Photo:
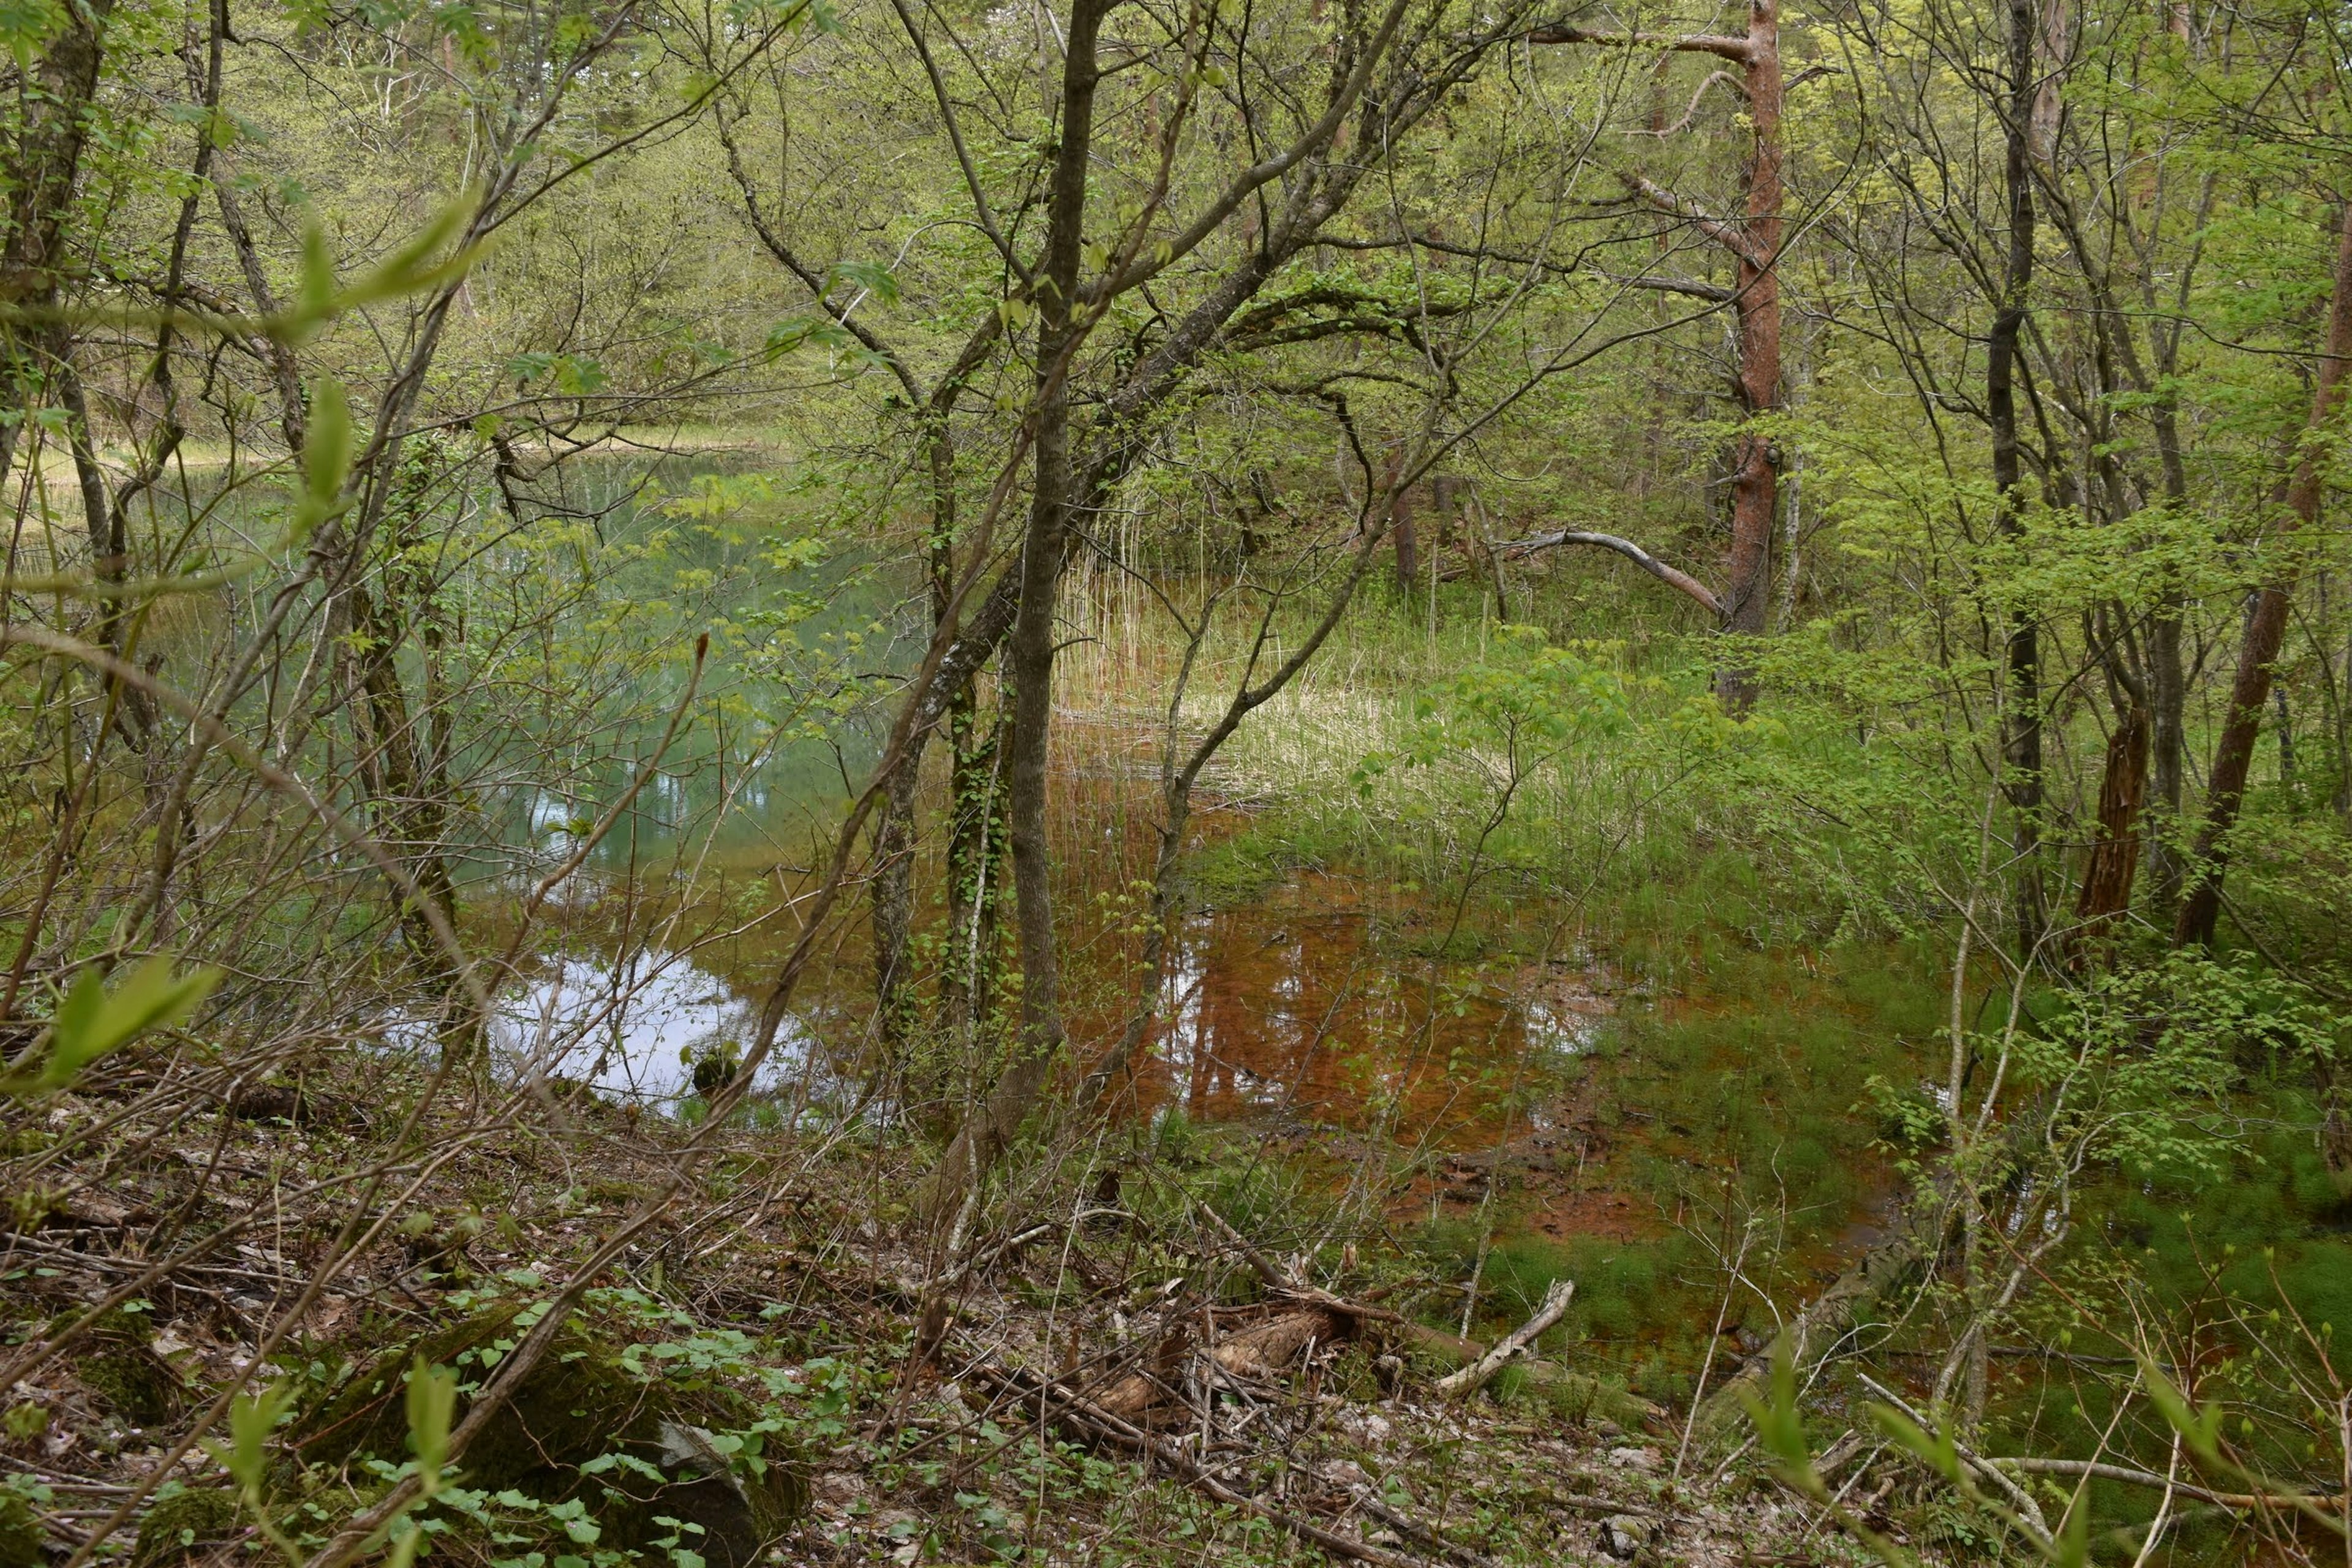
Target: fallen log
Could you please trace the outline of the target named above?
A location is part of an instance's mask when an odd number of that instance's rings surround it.
[[[1253,1327],[1227,1336],[1212,1350],[1212,1357],[1223,1371],[1240,1377],[1266,1380],[1285,1370],[1313,1344],[1328,1344],[1354,1337],[1354,1323],[1343,1313],[1323,1302],[1309,1302],[1300,1310],[1284,1311]]]
[[[1551,1362],[1528,1359],[1517,1365],[1530,1385],[1542,1391],[1552,1403],[1584,1415],[1596,1415],[1630,1426],[1663,1426],[1669,1421],[1666,1410],[1629,1392]],[[1488,1346],[1399,1318],[1388,1324],[1387,1331],[1415,1354],[1451,1369],[1474,1364],[1488,1354]]]
[[[1845,1349],[1864,1314],[1876,1303],[1906,1289],[1922,1273],[1927,1251],[1914,1229],[1906,1227],[1870,1248],[1790,1321],[1780,1337],[1788,1342],[1797,1381],[1801,1386],[1818,1367]],[[1732,1431],[1744,1417],[1746,1398],[1761,1396],[1769,1384],[1774,1349],[1769,1345],[1746,1359],[1734,1373],[1706,1396],[1698,1415],[1697,1430],[1714,1439]]]
[[[1505,1366],[1527,1355],[1536,1340],[1564,1315],[1576,1289],[1572,1280],[1554,1280],[1541,1304],[1528,1321],[1476,1360],[1438,1381],[1437,1388],[1449,1397],[1460,1397],[1475,1391]]]

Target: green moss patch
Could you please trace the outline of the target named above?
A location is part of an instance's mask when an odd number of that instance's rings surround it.
[[[672,1381],[632,1370],[619,1346],[575,1320],[474,1438],[457,1466],[458,1483],[478,1493],[516,1493],[541,1510],[585,1504],[601,1547],[631,1552],[672,1539],[717,1568],[745,1568],[806,1509],[806,1481],[797,1467],[775,1458],[749,1468],[730,1464],[724,1435],[757,1419],[751,1402],[720,1383]],[[365,1457],[396,1463],[408,1457],[404,1382],[416,1363],[459,1366],[465,1373],[457,1419],[463,1422],[471,1395],[493,1374],[499,1350],[522,1337],[513,1308],[477,1315],[397,1348],[355,1373],[291,1433],[290,1447],[305,1464],[342,1466]],[[541,1511],[548,1530],[556,1530],[563,1513]]]
[[[142,1520],[132,1551],[131,1568],[159,1568],[201,1559],[241,1537],[246,1530],[235,1495],[226,1489],[206,1487],[180,1489],[156,1498]],[[0,1560],[0,1568],[20,1568],[14,1559]]]

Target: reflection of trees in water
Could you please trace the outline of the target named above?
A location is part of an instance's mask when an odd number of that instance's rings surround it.
[[[1381,912],[1362,906],[1354,883],[1320,874],[1299,879],[1255,905],[1210,911],[1186,922],[1165,991],[1158,1092],[1181,1102],[1190,1117],[1206,1119],[1272,1110],[1357,1125],[1374,1116],[1380,1102],[1397,1097],[1408,1126],[1433,1117],[1485,1119],[1496,1110],[1515,1065],[1528,1049],[1556,1049],[1570,1029],[1562,1006],[1547,998],[1498,990],[1448,964],[1433,994],[1423,962],[1382,949]]]

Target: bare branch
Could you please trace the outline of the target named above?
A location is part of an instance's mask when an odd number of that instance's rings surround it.
[[[1674,124],[1658,130],[1638,129],[1628,131],[1624,134],[1662,138],[1678,133],[1688,129],[1704,97],[1709,88],[1721,83],[1746,96],[1746,88],[1730,72],[1717,69],[1706,77],[1693,94],[1682,117]]]
[[[1633,48],[1652,47],[1671,51],[1708,53],[1744,65],[1751,62],[1754,54],[1748,37],[1704,34],[1675,35],[1634,32],[1624,34],[1596,33],[1566,26],[1534,28],[1525,35],[1527,42],[1537,45],[1591,44]]]
[[[1717,596],[1701,583],[1678,569],[1656,559],[1633,542],[1616,535],[1580,531],[1564,531],[1549,534],[1539,535],[1497,546],[1498,553],[1517,558],[1546,549],[1570,544],[1582,544],[1611,550],[1627,558],[1664,583],[1689,596],[1720,618],[1725,609]]]
[[[1687,221],[1706,236],[1746,259],[1761,271],[1766,266],[1766,259],[1757,257],[1744,234],[1690,202],[1654,184],[1644,176],[1635,175],[1628,177],[1633,191],[1654,206]]]

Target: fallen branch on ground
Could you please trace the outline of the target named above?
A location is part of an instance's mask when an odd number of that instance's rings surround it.
[[[2177,1492],[2218,1506],[2236,1509],[2317,1507],[2341,1510],[2343,1498],[2323,1494],[2246,1493],[2219,1491],[2146,1470],[2103,1462],[2024,1457],[2000,1457],[1985,1459],[1986,1464],[2011,1468],[2022,1473],[2095,1478]]]
[[[1449,1397],[1462,1397],[1477,1390],[1505,1366],[1527,1354],[1537,1338],[1563,1316],[1574,1294],[1574,1281],[1554,1280],[1538,1310],[1527,1322],[1470,1364],[1437,1381],[1437,1389]]]
[[[1024,1405],[1034,1402],[1042,1417],[1050,1405],[1058,1423],[1080,1435],[1139,1453],[1165,1467],[1215,1500],[1263,1517],[1285,1531],[1339,1557],[1391,1568],[1431,1568],[1422,1560],[1328,1531],[1250,1497],[1227,1485],[1173,1445],[1076,1394],[1025,1371],[981,1361],[971,1363],[969,1375]]]

